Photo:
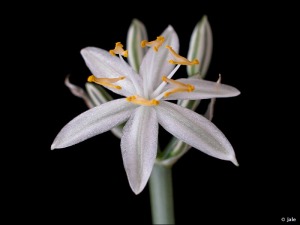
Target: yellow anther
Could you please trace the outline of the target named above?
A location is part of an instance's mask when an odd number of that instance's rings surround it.
[[[195,87],[194,86],[190,84],[186,84],[172,79],[170,79],[163,75],[162,80],[165,82],[175,85],[175,88],[171,89],[170,91],[166,91],[164,94],[164,97],[168,97],[169,95],[174,94],[180,92],[190,92],[194,91]]]
[[[114,56],[115,56],[114,50],[110,50],[109,53]]]
[[[126,98],[126,100],[134,104],[142,105],[147,106],[155,106],[159,104],[159,101],[155,99],[153,99],[149,100],[139,96],[135,95],[134,96],[130,96]]]
[[[122,46],[121,42],[117,42],[115,45],[115,49],[109,51],[110,54],[114,56],[116,55],[114,54],[119,54],[125,56],[123,57],[128,57],[128,50],[124,50],[123,48],[123,44]]]
[[[184,57],[183,57],[176,53],[172,47],[168,45],[168,46],[165,47],[169,50],[169,51],[174,57],[176,60],[177,61],[173,60],[169,60],[168,62],[172,64],[191,65],[199,64],[199,63],[198,59],[193,59],[195,60],[190,61]]]
[[[93,75],[89,76],[87,81],[89,82],[93,82],[106,87],[117,89],[122,89],[122,87],[118,85],[114,85],[113,83],[114,83],[121,80],[125,79],[125,77],[123,76],[116,78],[98,78]]]
[[[130,96],[125,99],[128,99],[126,100],[130,102],[135,100],[136,98],[136,96]]]
[[[154,51],[157,52],[159,48],[160,48],[164,41],[165,40],[163,36],[158,36],[156,40],[149,42],[145,40],[144,39],[141,43],[141,47],[145,48],[144,47],[146,46],[151,47],[153,47]]]

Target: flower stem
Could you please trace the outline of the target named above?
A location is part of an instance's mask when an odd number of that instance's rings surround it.
[[[152,224],[175,224],[174,213],[173,197],[172,174],[172,167],[168,167],[160,164],[155,164],[152,171],[149,182],[150,196],[151,205],[152,219]]]

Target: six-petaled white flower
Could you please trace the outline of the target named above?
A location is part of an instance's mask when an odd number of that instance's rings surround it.
[[[170,25],[156,40],[150,42],[146,41],[141,41],[141,47],[150,47],[143,60],[139,69],[139,74],[132,69],[123,58],[129,54],[120,42],[116,43],[115,49],[108,51],[93,47],[87,47],[80,51],[88,67],[94,75],[89,76],[88,81],[97,83],[120,95],[125,97],[108,102],[82,113],[67,124],[59,133],[52,144],[51,149],[68,147],[111,129],[116,126],[126,122],[121,140],[121,146],[123,161],[130,185],[135,194],[140,193],[144,188],[150,176],[157,155],[159,123],[166,130],[177,138],[211,156],[224,160],[229,160],[238,166],[233,148],[222,132],[211,122],[197,113],[166,100],[173,100],[190,99],[190,100],[237,96],[240,92],[234,87],[214,82],[191,78],[174,80],[172,78],[181,65],[194,65],[200,62],[196,59],[190,61],[178,54],[179,44],[178,36]]]

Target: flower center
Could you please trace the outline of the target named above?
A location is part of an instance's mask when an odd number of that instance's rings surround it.
[[[167,61],[172,64],[177,64],[177,66],[172,70],[168,76],[162,76],[162,82],[155,90],[151,90],[152,94],[148,93],[144,93],[144,97],[141,97],[139,93],[141,93],[138,83],[135,77],[131,76],[127,77],[132,81],[137,93],[138,94],[127,97],[126,100],[131,103],[146,106],[155,106],[159,104],[159,100],[167,97],[173,94],[181,92],[190,92],[194,91],[194,86],[190,84],[187,84],[171,79],[181,65],[192,65],[199,64],[199,60],[195,59],[191,61],[175,52],[175,51],[170,45],[165,46],[173,57],[173,59]],[[103,86],[115,89],[122,89],[122,87],[113,83],[125,79],[125,76],[122,76],[114,78],[98,78],[93,75],[88,77],[88,82],[94,82]],[[152,47],[156,53],[166,39],[162,36],[158,36],[156,40],[152,41],[143,40],[141,43],[141,47]],[[124,50],[121,42],[117,42],[114,49],[110,50],[109,53],[114,56],[118,54],[120,59],[122,63],[126,63],[122,56],[127,57],[128,55],[128,50]],[[172,85],[171,88],[163,92],[162,92],[164,88],[168,83]],[[144,77],[144,88],[148,86],[148,81],[147,77]],[[153,57],[152,59],[150,68],[154,67],[153,66]]]
[[[118,85],[114,85],[113,83],[117,82],[117,81],[125,79],[125,76],[123,76],[116,78],[98,78],[93,75],[92,75],[88,77],[88,82],[93,82],[106,87],[117,89],[122,89],[122,87]]]
[[[147,106],[155,106],[159,104],[159,101],[155,99],[153,99],[149,100],[144,98],[137,95],[132,95],[134,96],[130,96],[126,98],[126,100],[134,104],[142,105]]]
[[[141,43],[141,47],[144,48],[145,46],[152,47],[153,47],[153,48],[156,53],[163,43],[164,41],[165,40],[163,36],[158,36],[156,40],[148,42],[149,41],[143,40]]]

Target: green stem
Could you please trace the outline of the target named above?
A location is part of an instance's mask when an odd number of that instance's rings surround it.
[[[153,224],[175,224],[174,213],[173,197],[172,174],[172,167],[167,167],[163,165],[155,164],[152,171],[149,182],[150,194],[151,208],[152,216],[152,220]]]

